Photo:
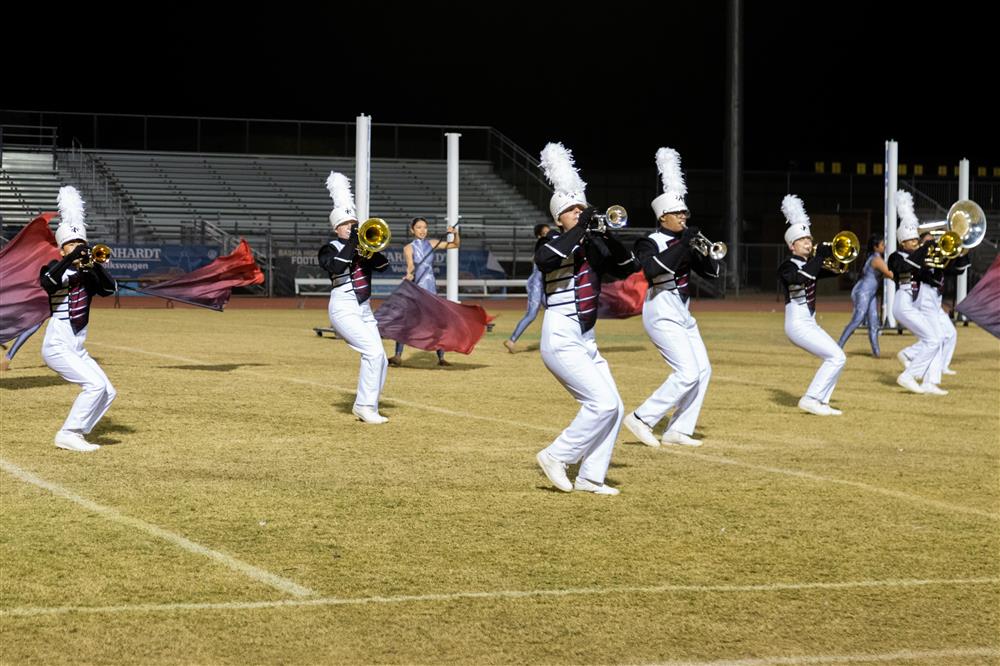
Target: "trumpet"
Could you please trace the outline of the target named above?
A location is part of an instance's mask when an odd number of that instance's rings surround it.
[[[857,258],[860,252],[860,243],[856,235],[850,231],[841,231],[829,242],[825,242],[821,244],[832,247],[832,256],[824,258],[823,268],[837,274],[843,274],[851,263]]]
[[[358,227],[358,254],[363,257],[370,258],[375,252],[379,252],[387,247],[391,239],[391,232],[385,220],[378,218],[369,218]]]
[[[623,206],[617,205],[612,205],[607,210],[605,214],[594,215],[591,220],[594,225],[592,230],[598,233],[604,233],[608,228],[615,229],[619,229],[623,228],[627,225],[628,217],[627,211]]]
[[[111,248],[104,244],[97,244],[92,247],[87,248],[84,259],[80,260],[80,268],[86,269],[90,269],[94,267],[95,263],[106,263],[110,258],[112,254]]]
[[[712,242],[699,232],[696,236],[691,239],[690,246],[701,254],[714,260],[722,260],[727,254],[728,248],[725,242]]]

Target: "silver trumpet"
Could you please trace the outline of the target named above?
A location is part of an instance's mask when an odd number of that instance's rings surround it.
[[[607,209],[605,214],[594,215],[591,219],[593,225],[592,230],[598,233],[604,233],[608,228],[615,229],[619,229],[623,228],[627,225],[628,217],[627,211],[623,206],[617,205],[613,205]]]
[[[721,260],[727,255],[728,249],[727,245],[723,241],[713,243],[700,232],[690,240],[690,246],[701,254],[714,260]]]

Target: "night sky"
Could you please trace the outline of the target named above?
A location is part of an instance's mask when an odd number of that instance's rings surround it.
[[[7,60],[1,108],[351,121],[362,111],[378,122],[493,125],[533,153],[549,140],[560,140],[573,149],[581,165],[603,168],[650,166],[656,146],[669,145],[681,151],[686,168],[719,168],[723,164],[726,40],[725,2],[646,3],[612,2],[601,12],[580,12],[571,5],[542,8],[542,3],[365,3],[369,9],[236,6],[230,15],[203,15],[207,4],[189,12],[165,5],[128,13],[134,27],[110,29],[91,7],[81,16],[60,15],[46,37],[37,31],[5,29]],[[747,0],[744,7],[745,167],[751,169],[811,168],[814,160],[881,162],[885,138],[901,141],[901,161],[950,164],[968,156],[975,165],[1000,166],[1000,132],[995,125],[996,111],[983,102],[997,90],[996,10],[925,11],[913,3],[775,3]],[[11,18],[11,25],[37,25],[40,16]]]

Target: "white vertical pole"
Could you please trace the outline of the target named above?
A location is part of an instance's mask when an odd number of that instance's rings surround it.
[[[898,142],[890,140],[886,142],[886,156],[884,185],[885,189],[884,223],[885,227],[885,254],[886,260],[896,249],[896,220],[897,216],[895,198],[898,185]],[[884,279],[883,319],[886,323],[886,328],[896,328],[896,322],[892,313],[892,309],[895,293],[895,284],[893,279]]]
[[[370,203],[369,199],[370,171],[370,151],[371,117],[362,114],[356,118],[356,165],[354,182],[355,206],[359,222],[363,222],[369,218]]]
[[[969,200],[970,175],[970,164],[968,159],[961,159],[959,166],[958,200]],[[955,305],[964,300],[967,294],[968,276],[968,270],[961,273],[957,278],[956,283],[956,294]],[[965,315],[958,315],[958,320],[962,321],[966,321]]]
[[[447,141],[447,208],[446,221],[449,226],[459,226],[459,140],[462,134],[454,133],[446,133]],[[447,265],[447,299],[454,302],[458,302],[459,249],[452,248],[446,251]]]

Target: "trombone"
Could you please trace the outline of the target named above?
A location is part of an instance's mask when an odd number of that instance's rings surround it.
[[[821,243],[825,246],[831,246],[832,256],[824,258],[823,269],[836,274],[843,274],[854,260],[860,255],[860,243],[856,235],[850,231],[841,231],[829,242]]]
[[[385,220],[380,218],[369,218],[358,227],[358,246],[357,250],[359,255],[365,258],[371,258],[375,252],[379,252],[387,247],[391,239],[391,232]]]
[[[607,210],[605,214],[600,214],[592,216],[592,222],[596,223],[593,229],[596,233],[604,233],[608,228],[615,229],[619,229],[623,228],[627,225],[628,219],[627,211],[623,206],[617,205],[612,205]]]
[[[700,232],[690,240],[690,246],[701,254],[714,260],[722,260],[727,254],[728,248],[725,242],[712,242]]]

